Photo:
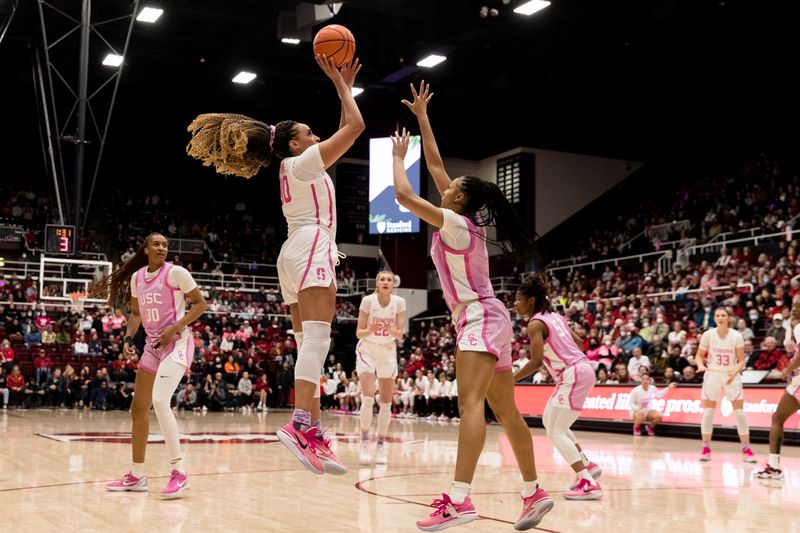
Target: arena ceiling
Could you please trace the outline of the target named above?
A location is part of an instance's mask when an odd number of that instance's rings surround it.
[[[414,126],[413,116],[398,101],[408,95],[408,84],[424,78],[432,83],[436,94],[430,112],[444,155],[475,160],[521,145],[643,160],[766,142],[788,131],[799,116],[794,70],[800,35],[796,30],[797,3],[732,0],[553,0],[550,6],[529,18],[511,12],[522,0],[345,0],[335,16],[311,26],[312,32],[329,23],[344,24],[354,32],[363,69],[357,81],[366,91],[357,98],[369,128],[351,154],[357,157],[367,156],[366,137],[387,135],[398,123]],[[156,24],[135,24],[109,133],[107,158],[124,167],[146,171],[156,163],[184,168],[185,125],[199,112],[226,111],[248,113],[271,123],[288,117],[309,123],[321,135],[329,134],[338,122],[338,100],[313,60],[309,41],[296,46],[283,44],[278,37],[291,31],[299,2],[288,0],[143,0],[141,5],[161,6],[165,13]],[[19,8],[0,47],[5,126],[0,138],[6,152],[43,159],[37,129],[40,122],[33,82],[33,49],[41,43],[36,0],[19,0]],[[96,17],[111,16],[130,3],[117,0],[93,0]],[[99,84],[110,71],[100,64],[102,49],[96,47],[90,59],[92,84]],[[430,52],[445,55],[448,60],[431,70],[414,64]],[[77,41],[53,56],[64,64],[77,65]],[[257,79],[246,86],[230,82],[240,69],[257,73]],[[103,31],[112,39],[124,38],[125,25],[108,24]],[[50,0],[52,5],[72,10],[79,0]],[[0,0],[0,18],[7,13],[15,0]],[[481,6],[498,9],[498,16],[480,17]]]

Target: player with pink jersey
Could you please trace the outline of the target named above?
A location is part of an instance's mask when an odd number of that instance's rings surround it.
[[[281,249],[277,262],[279,281],[284,301],[290,308],[298,352],[295,368],[295,408],[292,418],[278,433],[279,440],[314,474],[343,474],[348,471],[331,449],[331,442],[324,437],[320,417],[320,376],[331,342],[331,323],[335,312],[336,289],[335,266],[339,263],[336,242],[336,201],[333,183],[326,171],[350,148],[366,127],[352,94],[353,83],[360,68],[358,60],[337,69],[328,57],[316,55],[317,63],[332,82],[341,102],[341,118],[338,130],[329,139],[321,140],[308,125],[291,120],[284,120],[272,126],[242,115],[228,114],[206,114],[198,116],[188,128],[193,137],[186,151],[206,165],[213,165],[217,172],[251,178],[274,157],[282,160],[278,174],[283,213],[288,225],[288,236]]]
[[[136,354],[132,338],[142,324],[147,336],[142,356],[139,361],[131,410],[132,422],[132,469],[123,477],[106,485],[107,490],[118,492],[125,491],[144,492],[148,490],[144,467],[145,455],[149,431],[149,416],[151,405],[155,410],[171,462],[171,472],[167,485],[161,492],[162,498],[179,498],[189,486],[189,481],[181,454],[178,424],[171,407],[171,399],[183,376],[188,374],[194,352],[193,335],[188,326],[204,313],[208,306],[191,275],[186,269],[166,262],[168,247],[166,237],[155,232],[149,235],[137,253],[93,288],[93,293],[102,294],[109,290],[109,305],[121,301],[131,303],[123,352],[128,359]],[[186,312],[186,298],[193,304]]]
[[[602,472],[599,466],[589,460],[580,447],[571,427],[582,411],[585,399],[595,384],[595,373],[585,354],[579,348],[581,340],[573,331],[564,317],[553,311],[550,304],[547,278],[542,272],[530,276],[517,290],[515,304],[518,314],[529,318],[527,332],[530,339],[530,361],[515,374],[515,380],[520,380],[532,374],[544,365],[557,384],[543,414],[542,421],[548,437],[567,463],[571,465],[578,478],[564,494],[564,498],[574,500],[586,500],[602,498],[602,489],[596,480]]]
[[[785,477],[780,465],[780,453],[783,441],[784,425],[787,419],[800,410],[800,373],[796,371],[800,366],[800,301],[796,296],[791,309],[791,315],[792,333],[790,337],[787,333],[787,352],[794,355],[788,367],[783,370],[783,378],[791,380],[779,402],[776,410],[773,414],[769,437],[769,455],[767,463],[762,469],[753,474],[755,478],[769,480],[781,480]]]
[[[437,207],[416,195],[408,180],[405,161],[410,137],[406,130],[393,136],[393,168],[394,192],[399,203],[426,222],[439,229],[433,236],[431,255],[439,277],[444,297],[456,327],[456,374],[458,382],[460,421],[455,477],[448,491],[433,501],[434,512],[416,523],[422,531],[437,531],[470,522],[478,516],[469,494],[476,468],[485,443],[486,431],[484,404],[487,399],[508,438],[522,475],[522,511],[515,525],[517,531],[534,528],[553,507],[553,499],[538,485],[531,434],[515,404],[511,366],[511,342],[513,334],[509,311],[495,296],[490,280],[486,227],[495,227],[502,240],[494,241],[506,252],[512,250],[522,260],[533,254],[533,240],[496,184],[471,176],[463,176],[453,180],[446,172],[426,112],[427,104],[432,95],[423,80],[418,92],[412,84],[413,102],[403,101],[417,117],[420,126],[427,165],[441,196],[441,206]]]
[[[713,432],[713,420],[716,406],[723,392],[732,404],[742,447],[744,462],[753,464],[756,460],[750,446],[749,427],[743,410],[744,398],[741,371],[745,365],[744,350],[744,339],[738,331],[729,327],[730,314],[724,307],[718,307],[714,312],[714,320],[718,327],[705,331],[702,335],[695,359],[698,373],[705,372],[702,389],[703,413],[701,424],[701,434],[703,445],[700,461],[710,461],[711,457],[710,444]],[[707,365],[705,359],[708,355]]]

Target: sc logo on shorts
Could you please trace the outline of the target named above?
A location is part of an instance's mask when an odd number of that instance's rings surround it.
[[[557,400],[558,398],[558,402],[560,405],[564,405],[565,402],[563,394],[559,394]]]
[[[326,273],[324,268],[323,267],[319,267],[316,271],[316,276],[319,281],[325,281],[326,279]]]
[[[476,346],[478,345],[478,341],[476,335],[473,333],[469,333],[471,334],[468,334],[467,340],[470,346]]]

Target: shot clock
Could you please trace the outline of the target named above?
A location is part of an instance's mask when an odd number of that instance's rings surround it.
[[[45,229],[45,254],[57,254],[72,255],[75,253],[76,243],[75,244],[76,233],[75,226],[48,224]]]

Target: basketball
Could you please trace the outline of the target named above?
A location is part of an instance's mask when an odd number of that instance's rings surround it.
[[[315,54],[321,54],[333,59],[336,67],[340,67],[351,62],[354,56],[356,46],[354,36],[346,27],[336,24],[326,26],[319,30],[315,36],[313,43],[313,49]]]

